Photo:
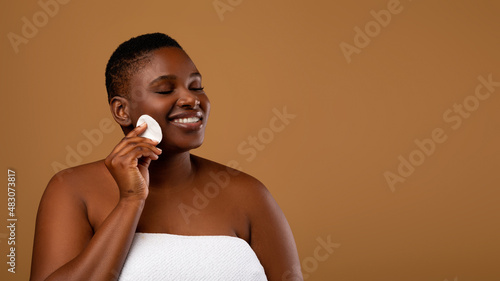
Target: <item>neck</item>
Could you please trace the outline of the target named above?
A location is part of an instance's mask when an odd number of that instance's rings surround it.
[[[151,161],[149,168],[150,186],[157,187],[175,187],[186,183],[192,181],[194,174],[194,170],[195,168],[191,160],[191,156],[188,150],[186,152],[174,154],[161,154],[158,160]]]

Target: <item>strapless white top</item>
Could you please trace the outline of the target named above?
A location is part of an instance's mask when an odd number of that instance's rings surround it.
[[[205,280],[209,281],[216,280],[258,281],[267,280],[263,267],[255,253],[247,242],[240,238],[229,236],[191,236],[160,233],[136,233],[126,260],[120,275],[119,281],[151,281],[172,280],[193,281]]]

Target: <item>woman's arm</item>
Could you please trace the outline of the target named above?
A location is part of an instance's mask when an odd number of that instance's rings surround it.
[[[161,151],[153,145],[157,144],[149,139],[137,137],[146,127],[142,126],[135,129],[126,136],[115,148],[105,161],[106,166],[116,181],[120,190],[120,199],[115,207],[94,234],[87,217],[87,212],[85,204],[73,187],[81,176],[93,176],[75,174],[62,176],[57,174],[49,184],[42,198],[38,211],[32,262],[31,281],[48,280],[96,280],[117,280],[133,239],[148,191],[149,178],[147,169],[151,160],[157,159]]]
[[[252,208],[250,217],[251,231],[251,246],[256,253],[265,270],[267,277],[269,281],[299,281],[303,280],[301,272],[300,263],[293,235],[288,223],[282,211],[268,190],[263,185],[259,183],[252,196]]]
[[[51,183],[47,188],[40,205],[37,220],[32,262],[31,281],[46,280],[116,280],[118,276],[130,246],[138,220],[142,211],[143,202],[135,201],[120,200],[117,205],[94,235],[91,227],[87,219],[86,209],[81,200],[68,191],[68,187],[59,186]]]

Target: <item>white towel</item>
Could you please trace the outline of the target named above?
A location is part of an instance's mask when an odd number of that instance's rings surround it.
[[[160,233],[136,233],[128,255],[120,276],[119,281],[149,281],[172,280],[193,281],[205,280],[209,281],[216,280],[258,281],[267,280],[264,270],[255,253],[246,241],[240,238],[229,236],[191,236]]]

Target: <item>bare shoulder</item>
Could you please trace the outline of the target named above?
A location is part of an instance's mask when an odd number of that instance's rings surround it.
[[[260,181],[254,177],[246,173],[227,166],[200,157],[196,157],[196,161],[200,164],[204,185],[201,190],[206,197],[211,198],[210,192],[216,192],[219,194],[212,199],[216,203],[222,208],[240,216],[244,217],[251,232],[271,226],[278,220],[285,220],[283,213],[267,187]]]
[[[62,210],[69,211],[67,210],[84,211],[85,213],[88,194],[94,192],[91,190],[98,190],[101,186],[103,182],[109,181],[108,176],[111,180],[112,178],[106,170],[103,160],[98,161],[62,170],[55,174],[50,180],[46,187],[40,202],[39,211],[39,216],[45,214],[49,210],[55,212]]]
[[[62,185],[75,184],[80,185],[88,183],[90,181],[100,180],[104,177],[111,176],[107,172],[104,164],[104,160],[100,160],[98,161],[84,164],[77,166],[68,168],[60,171],[53,176],[50,181],[48,185]]]
[[[231,206],[235,213],[243,212],[248,220],[248,227],[249,231],[247,240],[259,259],[265,270],[268,280],[283,280],[284,277],[293,275],[298,280],[303,280],[300,271],[300,263],[293,235],[286,218],[281,209],[267,188],[258,180],[252,176],[229,167],[201,158],[196,158],[208,178],[205,187],[211,186],[211,183],[217,184],[223,191],[221,191],[222,197],[227,197],[223,200],[224,208]]]
[[[208,187],[220,188],[226,196],[230,196],[232,200],[237,200],[239,204],[244,203],[243,206],[252,207],[262,204],[272,198],[271,194],[263,183],[254,177],[246,173],[236,169],[207,159],[193,155],[194,160],[198,163],[204,178],[205,186]]]
[[[112,178],[104,164],[104,160],[97,161],[65,169],[60,171],[53,176],[49,182],[45,191],[46,194],[54,191],[58,193],[72,194],[76,196],[83,196],[90,191],[89,188],[97,188],[105,182],[109,182]]]
[[[79,254],[85,247],[93,235],[93,229],[89,221],[87,204],[86,199],[90,189],[97,190],[102,186],[92,185],[106,178],[105,167],[102,161],[98,161],[60,171],[51,178],[45,190],[39,205],[36,222],[32,264],[32,280],[44,280],[52,272]]]

